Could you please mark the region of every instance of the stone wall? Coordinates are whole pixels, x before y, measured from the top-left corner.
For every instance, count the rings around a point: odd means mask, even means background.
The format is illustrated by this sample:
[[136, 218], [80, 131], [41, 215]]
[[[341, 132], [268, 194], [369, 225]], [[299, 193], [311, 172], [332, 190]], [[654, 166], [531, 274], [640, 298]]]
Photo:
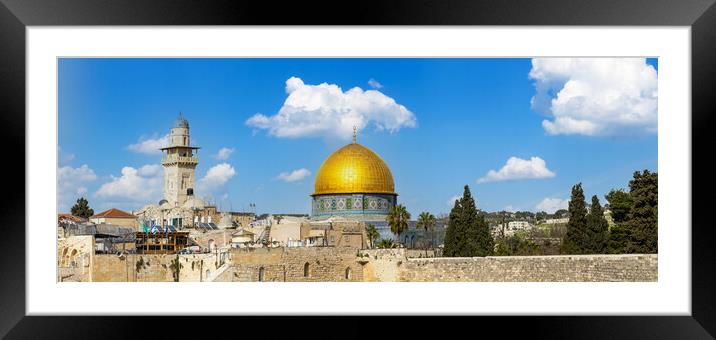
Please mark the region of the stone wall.
[[[230, 258], [233, 265], [217, 278], [217, 281], [258, 281], [259, 273], [262, 267], [264, 274], [264, 281], [315, 282], [363, 281], [363, 270], [357, 249], [334, 247], [304, 247], [300, 248], [232, 248]], [[307, 274], [305, 269], [307, 264]], [[348, 270], [348, 279], [346, 276]]]
[[442, 254], [442, 249], [426, 249], [428, 250], [420, 249], [406, 249], [405, 251], [406, 257], [411, 258], [440, 257]]
[[[285, 282], [285, 265], [277, 264], [260, 264], [244, 263], [242, 264], [235, 264], [218, 276], [215, 281], [220, 282], [237, 282], [276, 281]], [[263, 271], [263, 275], [262, 280], [259, 279], [262, 269]]]
[[658, 254], [600, 255], [525, 256], [457, 258], [406, 258], [404, 249], [389, 249], [387, 250], [364, 250], [360, 253], [367, 255], [370, 260], [364, 267], [364, 276], [367, 281], [431, 281], [435, 282], [456, 281], [485, 282], [602, 282], [618, 281], [641, 282], [658, 280]]
[[179, 274], [179, 282], [193, 282], [206, 281], [206, 277], [211, 277], [221, 266], [221, 254], [217, 255], [215, 253], [210, 254], [168, 255], [158, 254], [126, 254], [122, 257], [112, 254], [97, 254], [93, 256], [92, 281], [101, 282], [174, 282], [174, 272], [172, 268], [172, 263], [178, 256], [180, 265]]
[[389, 282], [398, 281], [400, 267], [405, 260], [407, 260], [405, 249], [372, 249], [370, 250], [363, 250], [360, 252], [361, 258], [367, 261], [363, 267], [363, 273], [364, 281], [375, 282]]
[[[620, 281], [641, 282], [658, 280], [658, 258], [657, 254], [643, 255], [585, 255], [452, 258], [408, 257], [416, 255], [405, 249], [380, 249], [360, 250], [338, 247], [281, 248], [233, 248], [224, 253], [178, 255], [180, 264], [179, 281], [208, 281], [241, 282], [251, 281], [324, 282], [366, 281], [373, 282], [414, 281], [523, 282], [599, 282]], [[174, 281], [172, 262], [177, 255], [126, 254], [121, 257], [113, 254], [96, 254], [89, 257], [88, 261], [90, 270], [74, 278], [78, 281], [165, 281]]]
[[58, 239], [57, 248], [57, 282], [69, 281], [82, 282], [90, 281], [92, 272], [91, 270], [94, 251], [94, 238], [90, 235], [83, 235], [79, 236], [73, 236]]

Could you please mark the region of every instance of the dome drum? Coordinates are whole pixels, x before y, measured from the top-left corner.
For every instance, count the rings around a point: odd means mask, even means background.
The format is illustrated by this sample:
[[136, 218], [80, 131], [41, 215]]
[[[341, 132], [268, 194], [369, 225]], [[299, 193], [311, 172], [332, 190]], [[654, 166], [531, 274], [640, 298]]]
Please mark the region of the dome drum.
[[338, 194], [314, 195], [312, 207], [312, 216], [319, 218], [338, 215], [349, 216], [374, 216], [387, 215], [391, 208], [396, 204], [397, 198], [395, 194], [373, 194], [369, 193], [359, 194]]

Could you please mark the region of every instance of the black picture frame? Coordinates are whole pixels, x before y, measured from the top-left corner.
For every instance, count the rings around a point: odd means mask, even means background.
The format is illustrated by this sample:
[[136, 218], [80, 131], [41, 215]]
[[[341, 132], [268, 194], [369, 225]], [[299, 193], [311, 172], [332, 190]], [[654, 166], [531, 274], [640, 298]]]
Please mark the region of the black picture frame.
[[[713, 219], [708, 213], [715, 185], [707, 176], [716, 107], [716, 7], [713, 0], [666, 1], [624, 0], [619, 1], [567, 0], [497, 0], [483, 1], [449, 0], [438, 1], [420, 0], [341, 2], [201, 1], [183, 0], [121, 1], [99, 0], [0, 0], [0, 122], [3, 129], [1, 136], [7, 159], [16, 160], [3, 166], [6, 180], [4, 184], [0, 241], [0, 336], [25, 339], [48, 338], [109, 338], [182, 337], [194, 332], [218, 338], [224, 332], [242, 336], [265, 335], [313, 322], [295, 318], [271, 321], [279, 327], [256, 326], [256, 320], [245, 317], [226, 319], [222, 317], [178, 317], [174, 320], [150, 317], [26, 316], [25, 254], [25, 235], [26, 207], [34, 202], [26, 202], [25, 133], [25, 82], [26, 26], [69, 25], [417, 25], [474, 25], [687, 26], [691, 27], [692, 152], [691, 160], [692, 204], [691, 228], [692, 242], [692, 313], [688, 316], [590, 316], [491, 317], [438, 319], [452, 325], [435, 328], [444, 337], [452, 332], [471, 334], [477, 330], [503, 330], [508, 335], [575, 339], [596, 338], [666, 338], [670, 339], [711, 338], [716, 332], [716, 266], [712, 249], [716, 241]], [[428, 334], [424, 320], [412, 318], [405, 320], [415, 326], [393, 328], [393, 321], [361, 320], [342, 318], [336, 322], [354, 325], [383, 323], [403, 336]], [[213, 324], [211, 331], [188, 327], [167, 332], [166, 325], [187, 325]], [[351, 336], [370, 333], [343, 329], [341, 334]], [[684, 224], [678, 227], [688, 233], [689, 219], [684, 215]], [[55, 233], [54, 226], [46, 232]], [[166, 326], [145, 327], [149, 324]]]

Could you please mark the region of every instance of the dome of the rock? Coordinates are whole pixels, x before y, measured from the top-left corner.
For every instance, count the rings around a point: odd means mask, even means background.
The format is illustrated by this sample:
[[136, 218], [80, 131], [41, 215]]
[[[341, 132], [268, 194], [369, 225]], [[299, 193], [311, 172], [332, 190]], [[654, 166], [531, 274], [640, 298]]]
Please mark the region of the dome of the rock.
[[393, 177], [389, 168], [380, 156], [365, 146], [358, 144], [354, 142], [346, 145], [332, 153], [323, 163], [316, 174], [313, 196], [312, 215], [317, 218], [331, 216], [349, 216], [372, 220], [384, 220], [390, 209], [397, 201]]

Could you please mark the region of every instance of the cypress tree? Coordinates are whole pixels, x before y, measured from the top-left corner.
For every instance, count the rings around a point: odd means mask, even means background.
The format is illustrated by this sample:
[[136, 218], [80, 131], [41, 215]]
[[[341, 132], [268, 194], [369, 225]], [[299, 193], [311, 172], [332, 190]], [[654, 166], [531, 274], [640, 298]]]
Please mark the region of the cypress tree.
[[460, 252], [460, 256], [467, 257], [478, 256], [476, 255], [479, 251], [479, 246], [477, 241], [478, 235], [476, 224], [478, 223], [478, 214], [475, 203], [468, 186], [466, 185], [464, 189], [464, 193], [462, 199], [462, 214], [461, 218], [462, 228], [464, 235], [464, 242], [463, 247]]
[[462, 205], [461, 203], [462, 199], [455, 200], [454, 206], [450, 211], [448, 225], [444, 239], [444, 243], [443, 256], [452, 257], [458, 256], [458, 249], [460, 249], [460, 244], [461, 238], [458, 236], [462, 235], [462, 231], [458, 230], [462, 224], [460, 221], [460, 217], [462, 214]]
[[492, 254], [494, 249], [494, 241], [488, 227], [483, 214], [480, 214], [476, 207], [476, 203], [471, 194], [469, 186], [465, 185], [462, 201], [463, 209], [463, 215], [462, 220], [466, 233], [466, 248], [463, 256], [477, 256], [484, 257]]
[[658, 253], [658, 244], [657, 240], [658, 234], [658, 177], [657, 173], [651, 173], [645, 169], [642, 174], [638, 171], [634, 173], [634, 178], [629, 183], [630, 191], [630, 195], [633, 201], [633, 205], [628, 217], [628, 224], [630, 235], [627, 247], [627, 251], [631, 253]]
[[583, 254], [585, 250], [586, 228], [586, 217], [587, 213], [583, 191], [581, 183], [579, 183], [572, 187], [571, 196], [569, 203], [568, 209], [570, 217], [566, 227], [566, 234], [563, 240], [561, 251], [562, 254]]
[[469, 186], [465, 185], [464, 190], [463, 197], [457, 201], [450, 214], [450, 224], [446, 232], [444, 254], [446, 256], [472, 257], [475, 256], [486, 256], [491, 255], [494, 249], [494, 241], [488, 227], [483, 215], [478, 213], [475, 202], [470, 191]]
[[595, 194], [592, 198], [592, 203], [590, 211], [586, 219], [586, 224], [587, 226], [586, 231], [587, 239], [585, 253], [596, 254], [603, 254], [607, 252], [607, 248], [609, 236], [608, 232], [609, 226], [598, 198]]
[[475, 226], [477, 230], [476, 231], [476, 238], [477, 252], [474, 256], [481, 256], [481, 257], [493, 255], [495, 247], [495, 242], [491, 232], [488, 224], [485, 219], [485, 213], [483, 212], [478, 214], [478, 222]]
[[615, 225], [609, 230], [608, 251], [609, 254], [621, 254], [628, 253], [627, 248], [630, 237], [629, 228], [622, 225]]

